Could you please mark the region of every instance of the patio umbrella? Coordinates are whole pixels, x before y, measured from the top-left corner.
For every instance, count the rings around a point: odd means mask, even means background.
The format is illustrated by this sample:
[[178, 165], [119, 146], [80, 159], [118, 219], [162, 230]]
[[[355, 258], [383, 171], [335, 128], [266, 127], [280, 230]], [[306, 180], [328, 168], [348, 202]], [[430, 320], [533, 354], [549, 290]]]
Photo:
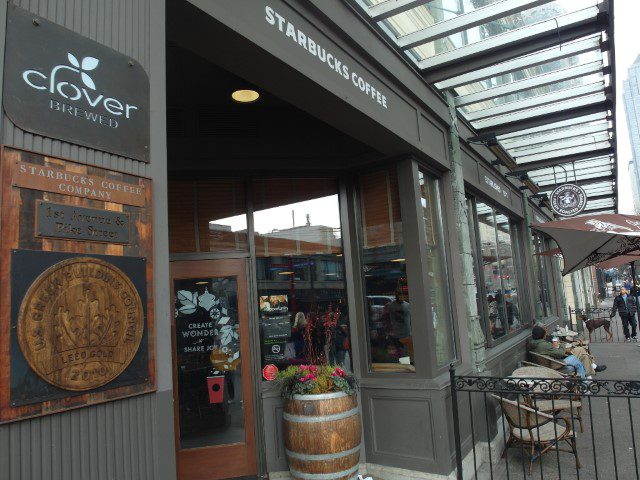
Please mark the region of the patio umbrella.
[[599, 268], [604, 269], [608, 269], [631, 263], [631, 262], [640, 261], [640, 251], [633, 251], [617, 257], [612, 259], [601, 262], [596, 265]]
[[615, 258], [640, 249], [640, 216], [616, 214], [602, 214], [598, 215], [588, 215], [562, 220], [532, 225], [531, 227], [550, 236], [555, 240], [562, 252], [564, 259], [563, 275]]

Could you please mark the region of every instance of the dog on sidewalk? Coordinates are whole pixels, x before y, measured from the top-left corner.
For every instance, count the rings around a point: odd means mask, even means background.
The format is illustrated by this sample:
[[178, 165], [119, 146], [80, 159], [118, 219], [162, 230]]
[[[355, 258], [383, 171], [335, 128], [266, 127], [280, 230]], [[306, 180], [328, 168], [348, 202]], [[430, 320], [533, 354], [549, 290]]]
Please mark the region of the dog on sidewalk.
[[592, 333], [599, 328], [604, 328], [606, 335], [606, 342], [612, 342], [613, 334], [610, 328], [611, 320], [606, 318], [596, 318], [588, 319], [586, 315], [581, 315], [581, 319], [583, 322], [589, 333], [589, 341], [592, 342]]

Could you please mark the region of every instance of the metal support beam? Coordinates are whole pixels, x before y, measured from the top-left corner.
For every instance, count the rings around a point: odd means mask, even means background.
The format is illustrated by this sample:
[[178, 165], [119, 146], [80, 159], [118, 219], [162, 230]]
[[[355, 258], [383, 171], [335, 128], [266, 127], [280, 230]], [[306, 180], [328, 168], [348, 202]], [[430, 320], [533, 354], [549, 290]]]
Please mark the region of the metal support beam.
[[444, 20], [421, 30], [403, 36], [397, 39], [398, 46], [403, 49], [409, 49], [435, 40], [441, 38], [447, 37], [457, 33], [522, 11], [528, 9], [537, 7], [552, 1], [553, 0], [503, 0], [475, 10], [465, 13], [459, 15], [450, 19]]
[[515, 122], [530, 121], [534, 119], [564, 112], [573, 112], [583, 107], [601, 103], [606, 100], [605, 90], [588, 95], [571, 98], [561, 101], [544, 104], [535, 108], [529, 108], [497, 116], [481, 119], [473, 122], [472, 126], [480, 131], [491, 128], [499, 128], [506, 124], [510, 124]]
[[616, 211], [614, 206], [611, 207], [601, 208], [589, 210], [585, 210], [579, 215], [581, 216], [585, 214], [600, 213], [612, 212], [615, 213]]
[[435, 84], [438, 89], [453, 88], [468, 84], [477, 82], [516, 71], [534, 67], [542, 64], [601, 49], [602, 44], [600, 35], [595, 35], [590, 37], [558, 46], [557, 44], [548, 49], [493, 65], [450, 78]]
[[562, 151], [576, 147], [583, 147], [589, 145], [593, 150], [595, 143], [608, 142], [610, 137], [608, 132], [598, 134], [569, 138], [566, 140], [551, 142], [544, 144], [539, 144], [534, 147], [522, 147], [519, 149], [514, 149], [508, 148], [507, 150], [518, 163], [523, 163], [529, 161], [529, 156], [545, 153], [557, 154], [554, 156], [564, 156]]
[[604, 82], [596, 82], [589, 84], [572, 88], [565, 89], [516, 101], [511, 102], [494, 107], [492, 107], [466, 114], [467, 120], [473, 122], [484, 119], [508, 114], [556, 103], [580, 97], [596, 94], [604, 91]]
[[[581, 186], [610, 181], [615, 181], [616, 178], [615, 175], [609, 175], [611, 176], [590, 179], [580, 180], [576, 182], [571, 182], [580, 186]], [[555, 188], [555, 185], [548, 185], [550, 186], [544, 186], [539, 188], [540, 192], [551, 191]]]
[[526, 166], [527, 164], [532, 162], [548, 160], [552, 161], [556, 158], [561, 158], [576, 154], [587, 153], [608, 148], [611, 148], [611, 144], [608, 140], [595, 143], [593, 142], [570, 148], [564, 148], [560, 150], [555, 150], [551, 152], [518, 156], [515, 159], [518, 164]]
[[552, 133], [558, 129], [576, 125], [582, 125], [597, 121], [605, 120], [609, 120], [608, 116], [608, 112], [604, 111], [599, 113], [583, 116], [584, 117], [573, 118], [536, 127], [501, 135], [497, 138], [500, 142], [518, 140], [518, 138], [527, 135], [551, 131]]
[[389, 18], [398, 14], [431, 2], [432, 0], [387, 0], [383, 2], [369, 7], [364, 7], [372, 20], [377, 22]]
[[613, 199], [617, 196], [615, 195], [612, 196], [612, 195], [606, 194], [608, 195], [598, 195], [591, 197], [588, 198], [588, 202], [591, 201], [604, 200], [609, 199]]
[[515, 137], [512, 139], [501, 140], [500, 142], [503, 147], [509, 150], [525, 147], [533, 147], [531, 146], [562, 140], [588, 135], [606, 133], [610, 131], [608, 122], [602, 122], [597, 124], [587, 124], [583, 126], [578, 126], [569, 130], [564, 130], [522, 139]]
[[597, 18], [571, 25], [554, 27], [545, 34], [538, 35], [528, 38], [523, 38], [505, 45], [496, 42], [489, 51], [473, 52], [469, 48], [464, 51], [453, 50], [459, 55], [439, 58], [437, 65], [434, 61], [427, 63], [431, 58], [440, 57], [440, 55], [424, 60], [425, 64], [418, 62], [418, 68], [424, 71], [423, 76], [427, 82], [434, 83], [491, 66], [559, 45], [559, 37], [563, 42], [569, 42], [602, 32], [606, 15], [600, 14]]
[[522, 173], [545, 168], [549, 168], [557, 165], [564, 164], [603, 157], [610, 156], [614, 154], [613, 148], [608, 148], [606, 149], [597, 150], [561, 157], [519, 165], [517, 169], [517, 173]]
[[599, 61], [564, 69], [550, 73], [533, 77], [487, 89], [483, 91], [462, 96], [456, 97], [456, 106], [460, 107], [489, 100], [495, 98], [511, 95], [527, 90], [577, 78], [601, 72], [603, 68], [603, 63]]
[[528, 129], [575, 118], [598, 113], [606, 112], [611, 109], [612, 104], [611, 99], [607, 97], [603, 100], [582, 106], [538, 116], [536, 117], [524, 118], [513, 120], [497, 125], [491, 125], [485, 128], [481, 127], [477, 129], [478, 134], [494, 133], [497, 136], [517, 132]]

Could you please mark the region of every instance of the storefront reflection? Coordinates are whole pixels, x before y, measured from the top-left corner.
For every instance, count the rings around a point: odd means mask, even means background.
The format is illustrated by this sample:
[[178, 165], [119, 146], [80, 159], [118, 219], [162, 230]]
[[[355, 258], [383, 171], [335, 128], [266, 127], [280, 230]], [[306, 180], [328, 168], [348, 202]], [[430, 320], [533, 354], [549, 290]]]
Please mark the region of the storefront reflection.
[[370, 347], [371, 370], [381, 372], [415, 372], [411, 316], [411, 304], [407, 280], [403, 236], [403, 230], [396, 170], [394, 168], [360, 175], [360, 203], [362, 215], [362, 258]]
[[268, 179], [254, 182], [254, 220], [262, 365], [272, 364], [285, 369], [288, 365], [329, 362], [351, 370], [349, 317], [347, 307], [337, 186], [335, 179]]

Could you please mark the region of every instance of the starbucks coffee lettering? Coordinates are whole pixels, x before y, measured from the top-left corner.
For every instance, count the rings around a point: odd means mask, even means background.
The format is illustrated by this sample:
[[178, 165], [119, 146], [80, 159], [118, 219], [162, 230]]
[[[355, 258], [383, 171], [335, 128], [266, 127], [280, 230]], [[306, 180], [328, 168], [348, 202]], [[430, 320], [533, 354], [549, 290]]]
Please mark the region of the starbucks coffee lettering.
[[45, 165], [37, 165], [18, 161], [13, 165], [12, 180], [13, 186], [93, 199], [116, 203], [138, 206], [145, 206], [145, 192], [143, 186], [93, 175], [76, 173]]

